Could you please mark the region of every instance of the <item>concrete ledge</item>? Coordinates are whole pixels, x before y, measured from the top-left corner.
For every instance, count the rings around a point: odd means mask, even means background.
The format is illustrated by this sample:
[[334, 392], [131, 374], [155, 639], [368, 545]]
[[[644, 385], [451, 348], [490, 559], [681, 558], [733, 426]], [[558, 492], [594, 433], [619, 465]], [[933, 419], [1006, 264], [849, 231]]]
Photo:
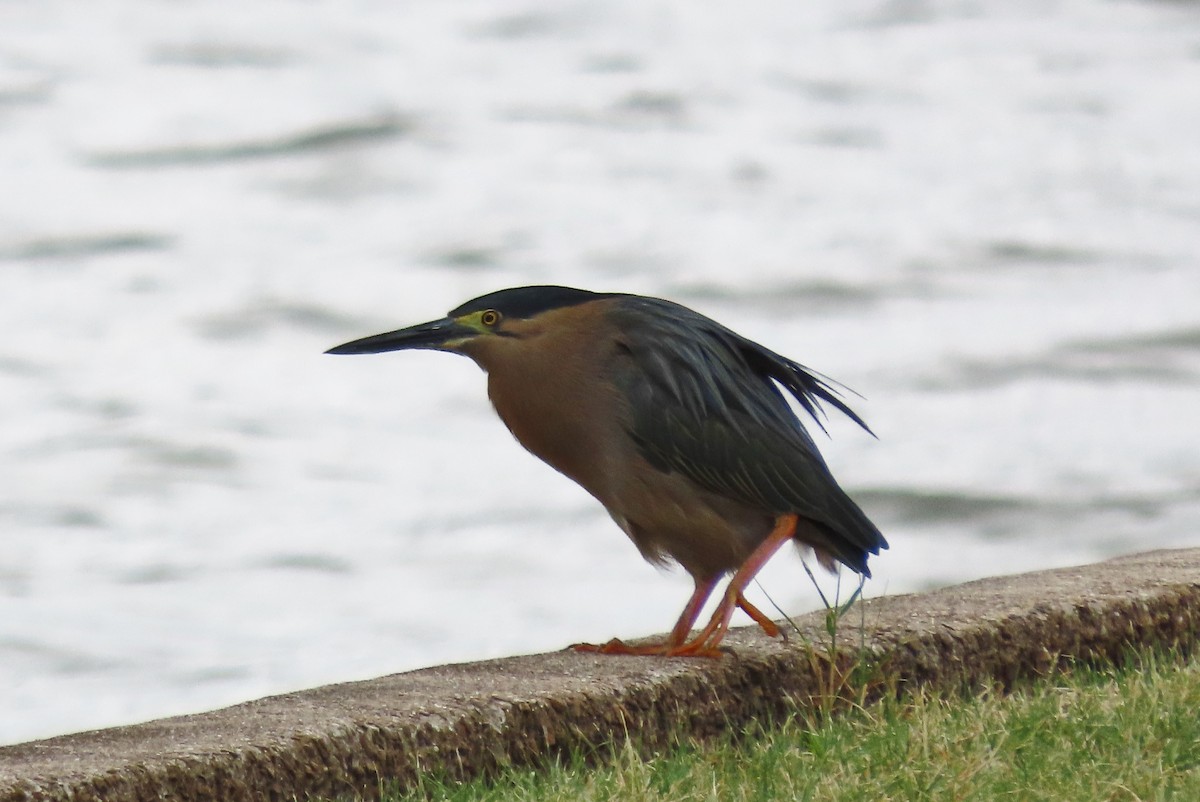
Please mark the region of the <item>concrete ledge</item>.
[[[717, 661], [595, 656], [563, 652], [440, 667], [263, 699], [217, 711], [0, 748], [0, 802], [35, 800], [138, 802], [145, 800], [290, 800], [315, 795], [377, 795], [381, 780], [411, 783], [420, 772], [433, 771], [464, 778], [632, 737], [649, 750], [684, 736], [704, 738], [763, 716], [781, 716], [818, 692], [821, 680], [796, 637], [790, 645], [771, 641], [749, 626], [729, 635], [734, 654]], [[1148, 553], [1093, 565], [984, 580], [929, 593], [870, 600], [866, 605], [866, 644], [896, 684], [954, 687], [1001, 683], [1043, 673], [1068, 660], [1116, 661], [1132, 646], [1194, 646], [1200, 638], [1200, 549]], [[822, 612], [797, 619], [814, 644], [827, 642]], [[859, 642], [859, 617], [852, 614], [847, 639]]]

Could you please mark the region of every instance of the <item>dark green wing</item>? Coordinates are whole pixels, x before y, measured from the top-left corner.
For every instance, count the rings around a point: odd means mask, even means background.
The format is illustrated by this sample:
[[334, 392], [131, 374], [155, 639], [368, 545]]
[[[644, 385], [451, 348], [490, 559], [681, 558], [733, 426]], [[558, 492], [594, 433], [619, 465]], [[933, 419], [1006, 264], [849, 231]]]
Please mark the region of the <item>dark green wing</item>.
[[748, 340], [704, 316], [679, 305], [657, 299], [633, 297], [623, 299], [614, 313], [622, 337], [614, 368], [617, 382], [631, 405], [630, 433], [643, 456], [659, 470], [681, 473], [708, 490], [776, 514], [794, 512], [823, 526], [839, 547], [837, 557], [852, 568], [866, 575], [866, 557], [887, 545], [878, 529], [839, 487], [807, 430], [785, 399], [779, 387], [787, 389], [820, 426], [821, 403], [829, 403], [865, 428], [866, 424], [836, 396], [831, 384], [802, 366]]

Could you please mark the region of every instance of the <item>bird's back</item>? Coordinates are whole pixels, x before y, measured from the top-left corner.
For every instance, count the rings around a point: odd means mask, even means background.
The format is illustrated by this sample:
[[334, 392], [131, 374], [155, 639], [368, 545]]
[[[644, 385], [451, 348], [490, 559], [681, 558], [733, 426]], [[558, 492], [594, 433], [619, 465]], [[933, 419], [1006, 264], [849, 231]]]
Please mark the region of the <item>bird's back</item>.
[[867, 557], [888, 546], [880, 531], [835, 481], [809, 432], [779, 390], [784, 386], [819, 424], [822, 403], [831, 404], [865, 427], [861, 419], [838, 398], [830, 384], [801, 365], [779, 355], [688, 308], [660, 299], [626, 296], [609, 302], [618, 337], [614, 374], [618, 386], [627, 399], [631, 417], [629, 433], [643, 457], [660, 471], [681, 473], [706, 490], [776, 515], [795, 513], [816, 526], [810, 543], [868, 577]]

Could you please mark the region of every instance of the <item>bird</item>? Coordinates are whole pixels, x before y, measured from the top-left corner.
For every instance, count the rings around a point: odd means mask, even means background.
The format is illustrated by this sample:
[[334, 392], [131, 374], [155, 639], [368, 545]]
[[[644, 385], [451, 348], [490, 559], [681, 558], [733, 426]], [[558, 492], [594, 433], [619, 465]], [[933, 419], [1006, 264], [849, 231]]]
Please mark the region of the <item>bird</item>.
[[[786, 392], [821, 430], [827, 404], [873, 435], [866, 423], [841, 398], [838, 383], [737, 333], [701, 313], [667, 299], [542, 284], [504, 289], [465, 302], [440, 319], [347, 342], [326, 351], [330, 354], [366, 354], [417, 349], [465, 354], [486, 372], [488, 394], [496, 413], [521, 445], [593, 495], [651, 564], [683, 566], [695, 589], [665, 641], [631, 644], [616, 638], [601, 644], [573, 644], [580, 652], [675, 657], [719, 657], [735, 610], [741, 609], [771, 637], [781, 637], [780, 628], [745, 598], [744, 590], [769, 559], [788, 541], [811, 553], [829, 571], [841, 564], [868, 579], [868, 557], [889, 546], [878, 528], [838, 484]], [[707, 624], [693, 636], [698, 617], [722, 578], [732, 575]]]

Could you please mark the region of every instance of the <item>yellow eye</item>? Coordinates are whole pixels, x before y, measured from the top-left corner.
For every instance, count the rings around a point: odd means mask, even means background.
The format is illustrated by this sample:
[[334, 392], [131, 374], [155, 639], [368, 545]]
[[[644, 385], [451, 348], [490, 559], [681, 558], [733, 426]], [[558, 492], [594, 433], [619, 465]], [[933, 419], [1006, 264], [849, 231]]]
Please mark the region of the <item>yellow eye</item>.
[[480, 318], [480, 322], [487, 327], [493, 327], [499, 323], [501, 316], [499, 312], [490, 309], [481, 313]]

